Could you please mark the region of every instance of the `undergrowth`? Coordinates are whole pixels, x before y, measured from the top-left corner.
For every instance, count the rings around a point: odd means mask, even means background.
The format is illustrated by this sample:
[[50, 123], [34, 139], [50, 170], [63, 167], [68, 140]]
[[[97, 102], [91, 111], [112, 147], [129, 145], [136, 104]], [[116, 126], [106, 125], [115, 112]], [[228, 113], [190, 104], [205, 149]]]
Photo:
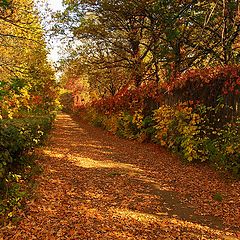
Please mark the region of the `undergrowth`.
[[35, 158], [33, 153], [26, 156], [22, 157], [18, 164], [13, 167], [6, 177], [1, 183], [0, 190], [0, 226], [4, 226], [10, 224], [8, 223], [16, 224], [20, 221], [23, 215], [25, 207], [25, 204], [27, 200], [33, 197], [35, 187], [36, 187], [35, 177], [42, 172], [42, 168], [36, 163]]

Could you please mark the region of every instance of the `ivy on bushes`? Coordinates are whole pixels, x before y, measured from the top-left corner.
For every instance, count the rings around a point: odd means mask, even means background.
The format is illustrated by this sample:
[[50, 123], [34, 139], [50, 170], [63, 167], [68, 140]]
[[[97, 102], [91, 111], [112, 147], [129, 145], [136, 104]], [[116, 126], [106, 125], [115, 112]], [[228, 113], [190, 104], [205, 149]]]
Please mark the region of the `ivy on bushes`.
[[116, 113], [127, 111], [134, 113], [137, 109], [142, 109], [147, 112], [152, 109], [156, 108], [160, 102], [162, 102], [164, 96], [159, 87], [155, 82], [149, 82], [144, 84], [137, 88], [129, 86], [126, 86], [118, 92], [115, 96], [111, 96], [106, 98], [93, 101], [85, 105], [83, 105], [77, 109], [75, 109], [76, 111], [81, 110], [88, 108], [95, 108], [98, 112], [103, 113], [109, 115]]

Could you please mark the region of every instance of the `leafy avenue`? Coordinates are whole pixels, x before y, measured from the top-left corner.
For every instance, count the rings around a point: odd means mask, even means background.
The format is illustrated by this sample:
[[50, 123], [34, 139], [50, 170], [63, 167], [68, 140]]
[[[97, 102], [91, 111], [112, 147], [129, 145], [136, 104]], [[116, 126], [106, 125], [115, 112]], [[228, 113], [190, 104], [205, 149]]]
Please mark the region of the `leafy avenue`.
[[[3, 238], [30, 239], [35, 234], [38, 239], [102, 239], [164, 239], [164, 235], [169, 239], [226, 239], [228, 234], [234, 239], [239, 238], [240, 218], [239, 212], [240, 142], [240, 52], [240, 2], [236, 0], [96, 0], [62, 0], [61, 10], [54, 12], [49, 8], [46, 0], [0, 0], [0, 212]], [[49, 47], [61, 42], [61, 57], [54, 67], [49, 58]], [[59, 113], [51, 137], [43, 148], [36, 148], [45, 141], [59, 110], [70, 114], [77, 124], [66, 115]], [[69, 222], [55, 224], [53, 218], [60, 219], [60, 209], [69, 217]], [[77, 210], [68, 212], [64, 198], [72, 203], [71, 208]], [[46, 226], [39, 226], [34, 207]], [[34, 200], [35, 193], [45, 197], [41, 200]], [[126, 221], [130, 225], [128, 230], [121, 225]], [[160, 220], [159, 214], [164, 212], [167, 217]], [[48, 208], [44, 201], [49, 198], [51, 203]], [[131, 149], [126, 150], [122, 144], [130, 145]], [[106, 198], [111, 203], [111, 207], [106, 206]], [[76, 224], [77, 212], [81, 217]], [[24, 231], [29, 226], [33, 227], [31, 231]], [[152, 152], [146, 155], [149, 145]], [[57, 183], [52, 195], [53, 183]], [[133, 189], [142, 188], [142, 193]], [[35, 177], [39, 186], [35, 188]], [[35, 176], [43, 170], [42, 176]], [[16, 228], [13, 223], [21, 223]], [[104, 131], [93, 127], [102, 127]], [[105, 145], [100, 144], [101, 137]], [[215, 182], [211, 182], [211, 173]], [[33, 158], [38, 158], [37, 165]], [[174, 171], [179, 180], [174, 177]], [[201, 230], [194, 224], [199, 224]], [[106, 234], [105, 227], [110, 233]], [[200, 184], [201, 177], [204, 184]], [[120, 223], [116, 223], [114, 216]]]

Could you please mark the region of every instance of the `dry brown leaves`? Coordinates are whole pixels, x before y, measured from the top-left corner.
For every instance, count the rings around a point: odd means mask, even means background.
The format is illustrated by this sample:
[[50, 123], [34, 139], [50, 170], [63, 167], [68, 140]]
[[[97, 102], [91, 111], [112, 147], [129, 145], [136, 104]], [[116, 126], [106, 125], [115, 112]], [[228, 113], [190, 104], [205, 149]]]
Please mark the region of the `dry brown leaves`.
[[[28, 201], [22, 220], [18, 225], [8, 225], [0, 230], [0, 239], [79, 239], [217, 239], [240, 239], [239, 231], [240, 227], [240, 183], [222, 176], [212, 170], [208, 166], [198, 165], [184, 165], [178, 159], [156, 145], [150, 144], [143, 144], [118, 138], [101, 130], [88, 125], [81, 121], [77, 124], [66, 115], [59, 115], [48, 146], [37, 150], [39, 163], [44, 169], [44, 173], [37, 178], [38, 187], [33, 199]], [[213, 200], [215, 194], [221, 194], [222, 201]]]

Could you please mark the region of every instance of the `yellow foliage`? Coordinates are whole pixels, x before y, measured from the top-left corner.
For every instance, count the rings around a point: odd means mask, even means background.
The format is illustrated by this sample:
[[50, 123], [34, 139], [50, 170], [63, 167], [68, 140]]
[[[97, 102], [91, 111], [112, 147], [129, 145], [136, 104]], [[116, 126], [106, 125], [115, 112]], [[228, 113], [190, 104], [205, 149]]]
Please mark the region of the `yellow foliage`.
[[199, 125], [202, 121], [200, 115], [196, 113], [194, 113], [192, 108], [187, 106], [186, 103], [181, 103], [175, 107], [167, 106], [166, 105], [162, 106], [157, 110], [155, 111], [154, 118], [156, 122], [156, 126], [155, 127], [157, 131], [156, 136], [162, 146], [166, 146], [171, 149], [177, 148], [181, 148], [185, 159], [191, 161], [198, 158], [197, 145], [197, 140], [195, 136], [200, 132]]
[[140, 129], [142, 128], [142, 122], [144, 117], [142, 111], [143, 110], [138, 110], [137, 112], [136, 110], [133, 116], [133, 121], [132, 119], [133, 124], [135, 124], [139, 130]]
[[107, 117], [104, 124], [108, 130], [109, 131], [113, 133], [116, 133], [118, 128], [118, 115], [111, 115]]

